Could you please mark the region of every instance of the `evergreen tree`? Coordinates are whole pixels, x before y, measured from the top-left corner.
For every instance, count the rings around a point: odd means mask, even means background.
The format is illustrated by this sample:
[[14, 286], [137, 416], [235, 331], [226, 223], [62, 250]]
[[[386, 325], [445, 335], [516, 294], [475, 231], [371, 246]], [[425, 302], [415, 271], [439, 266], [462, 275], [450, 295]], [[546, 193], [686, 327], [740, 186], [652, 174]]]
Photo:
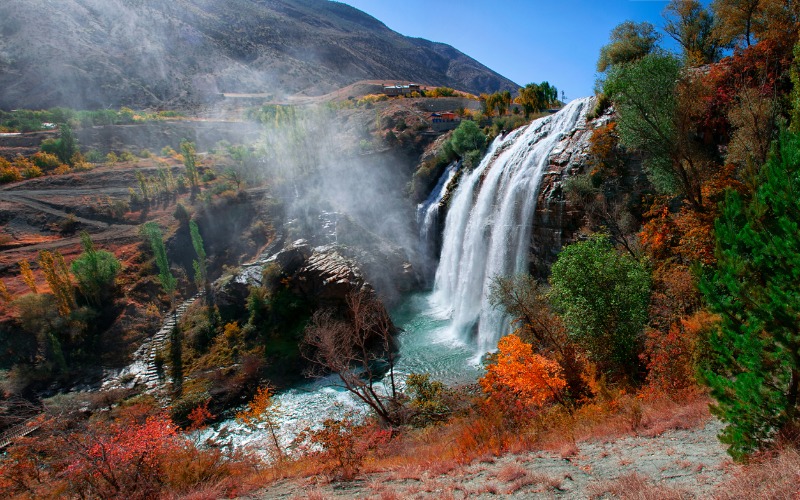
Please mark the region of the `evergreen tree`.
[[800, 40], [795, 45], [793, 51], [793, 63], [790, 72], [791, 81], [793, 86], [791, 97], [791, 103], [792, 107], [791, 112], [791, 127], [792, 131], [800, 133]]
[[95, 306], [101, 306], [110, 295], [114, 287], [117, 276], [121, 268], [121, 264], [112, 253], [102, 250], [96, 250], [89, 234], [85, 231], [80, 234], [84, 252], [71, 263], [71, 270], [78, 283], [79, 290], [89, 303]]
[[177, 286], [177, 281], [171, 273], [162, 234], [158, 224], [154, 222], [148, 222], [142, 226], [142, 233], [149, 241], [154, 254], [159, 272], [158, 278], [163, 290], [169, 297], [171, 301]]
[[65, 123], [59, 125], [60, 135], [58, 142], [56, 153], [61, 162], [72, 165], [73, 161], [72, 162], [73, 155], [79, 151], [76, 139], [70, 125]]
[[729, 452], [735, 459], [743, 459], [750, 453], [773, 441], [779, 433], [798, 428], [798, 393], [800, 386], [800, 228], [800, 135], [783, 131], [762, 173], [762, 182], [749, 201], [737, 192], [729, 192], [722, 206], [722, 214], [716, 223], [718, 265], [702, 279], [700, 285], [711, 310], [721, 315], [720, 328], [709, 337], [711, 359], [702, 373], [716, 401], [713, 412], [727, 424], [719, 439], [730, 445]]
[[180, 145], [182, 153], [184, 165], [186, 169], [186, 176], [189, 182], [191, 188], [191, 192], [194, 196], [199, 190], [199, 180], [200, 182], [199, 173], [197, 167], [197, 163], [196, 148], [194, 142], [184, 141]]
[[189, 222], [190, 233], [193, 247], [198, 258], [192, 262], [195, 273], [195, 282], [198, 287], [204, 287], [207, 282], [206, 254], [202, 237], [199, 232], [199, 228], [196, 222], [193, 220]]

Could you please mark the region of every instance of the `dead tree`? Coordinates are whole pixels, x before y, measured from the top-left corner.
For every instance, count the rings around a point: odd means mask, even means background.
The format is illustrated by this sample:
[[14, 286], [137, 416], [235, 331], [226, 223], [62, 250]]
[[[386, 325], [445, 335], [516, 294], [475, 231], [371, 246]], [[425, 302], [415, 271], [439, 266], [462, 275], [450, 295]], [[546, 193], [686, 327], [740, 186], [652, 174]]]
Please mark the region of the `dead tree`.
[[[305, 331], [303, 354], [311, 364], [307, 374], [320, 377], [332, 372], [337, 375], [343, 387], [372, 409], [384, 425], [392, 426], [396, 423], [394, 415], [397, 404], [397, 395], [394, 377], [395, 357], [393, 343], [393, 325], [384, 307], [368, 290], [350, 293], [346, 298], [348, 319], [340, 319], [334, 310], [326, 309], [317, 311]], [[383, 374], [388, 374], [388, 384], [381, 381]]]

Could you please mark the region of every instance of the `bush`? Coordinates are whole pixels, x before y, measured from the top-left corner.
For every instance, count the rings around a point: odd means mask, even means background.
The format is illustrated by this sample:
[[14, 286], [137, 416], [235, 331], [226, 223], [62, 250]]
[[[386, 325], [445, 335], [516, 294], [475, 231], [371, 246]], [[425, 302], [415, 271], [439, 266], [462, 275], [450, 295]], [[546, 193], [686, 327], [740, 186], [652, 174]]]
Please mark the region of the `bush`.
[[65, 164], [62, 164], [54, 170], [52, 171], [52, 175], [63, 175], [72, 172], [72, 170], [69, 165]]
[[429, 374], [415, 374], [411, 373], [406, 380], [406, 391], [411, 397], [408, 408], [412, 411], [411, 424], [417, 427], [424, 427], [446, 421], [453, 412], [447, 401], [450, 392], [443, 383], [431, 380]]
[[36, 178], [44, 175], [41, 169], [29, 160], [20, 157], [15, 160], [14, 165], [21, 173], [22, 176], [26, 179]]
[[601, 371], [612, 377], [626, 376], [634, 380], [638, 373], [638, 355], [641, 351], [643, 330], [648, 317], [648, 308], [651, 283], [649, 271], [645, 266], [628, 255], [619, 253], [613, 246], [607, 236], [595, 235], [587, 240], [569, 245], [562, 251], [553, 267], [550, 280], [552, 287], [550, 296], [555, 308], [562, 316], [572, 338], [587, 351], [591, 360], [597, 364]]
[[30, 159], [32, 162], [44, 172], [48, 172], [54, 170], [59, 167], [61, 163], [59, 159], [56, 155], [48, 153], [42, 152], [38, 152], [31, 156]]
[[179, 202], [176, 205], [175, 209], [173, 213], [173, 217], [181, 223], [181, 225], [188, 225], [191, 215], [189, 211], [184, 204]]
[[22, 176], [19, 170], [4, 158], [0, 157], [0, 183], [8, 183], [17, 181], [22, 180]]
[[96, 250], [88, 233], [82, 232], [81, 237], [84, 252], [71, 263], [71, 270], [78, 283], [78, 287], [85, 298], [93, 305], [100, 306], [108, 300], [115, 286], [116, 278], [121, 268], [121, 264], [112, 253], [102, 250]]
[[460, 156], [470, 151], [477, 150], [483, 150], [487, 142], [487, 138], [474, 121], [468, 120], [463, 120], [458, 127], [452, 134], [450, 141], [453, 151]]
[[88, 151], [85, 155], [86, 162], [94, 163], [102, 163], [105, 161], [105, 157], [96, 149], [93, 149]]

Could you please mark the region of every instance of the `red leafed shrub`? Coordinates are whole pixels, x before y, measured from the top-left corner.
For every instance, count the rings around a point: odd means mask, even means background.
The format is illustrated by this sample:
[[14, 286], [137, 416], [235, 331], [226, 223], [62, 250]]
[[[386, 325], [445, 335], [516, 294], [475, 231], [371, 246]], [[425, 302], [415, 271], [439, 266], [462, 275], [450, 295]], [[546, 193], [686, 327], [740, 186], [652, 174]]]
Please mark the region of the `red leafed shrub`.
[[158, 474], [162, 459], [170, 449], [181, 444], [177, 438], [177, 428], [166, 416], [150, 417], [141, 425], [126, 425], [122, 423], [112, 423], [97, 429], [94, 435], [85, 436], [85, 445], [81, 446], [71, 462], [63, 472], [65, 478], [79, 490], [91, 492], [102, 498], [108, 498], [133, 495], [143, 497], [154, 495], [160, 488]]
[[674, 397], [686, 396], [698, 389], [695, 376], [696, 368], [701, 351], [702, 339], [705, 334], [717, 321], [717, 317], [705, 311], [699, 311], [691, 316], [678, 320], [671, 324], [667, 332], [654, 329], [648, 330], [645, 345], [645, 356], [648, 372], [645, 393], [655, 397], [662, 395]]
[[726, 58], [711, 67], [704, 79], [707, 87], [714, 90], [705, 100], [705, 112], [699, 126], [711, 132], [718, 138], [727, 138], [730, 134], [730, 125], [727, 118], [727, 111], [739, 92], [745, 88], [756, 88], [765, 96], [784, 95], [791, 89], [789, 70], [792, 60], [792, 46], [775, 40], [765, 40], [741, 50], [737, 50], [734, 55]]
[[326, 419], [320, 429], [314, 430], [308, 429], [299, 435], [297, 440], [302, 450], [320, 460], [326, 473], [333, 478], [348, 481], [355, 478], [370, 451], [388, 443], [393, 434], [391, 430], [379, 427], [373, 423], [361, 424], [349, 417], [342, 420]]
[[6, 456], [0, 459], [0, 498], [101, 498], [134, 500], [164, 497], [188, 493], [199, 487], [207, 488], [209, 484], [217, 485], [219, 494], [236, 491], [230, 478], [246, 473], [250, 463], [242, 457], [225, 455], [221, 450], [202, 448], [180, 433], [178, 427], [164, 414], [146, 416], [133, 404], [125, 418], [114, 420], [96, 420], [87, 422], [63, 421], [45, 422], [38, 435], [19, 440], [9, 448]]

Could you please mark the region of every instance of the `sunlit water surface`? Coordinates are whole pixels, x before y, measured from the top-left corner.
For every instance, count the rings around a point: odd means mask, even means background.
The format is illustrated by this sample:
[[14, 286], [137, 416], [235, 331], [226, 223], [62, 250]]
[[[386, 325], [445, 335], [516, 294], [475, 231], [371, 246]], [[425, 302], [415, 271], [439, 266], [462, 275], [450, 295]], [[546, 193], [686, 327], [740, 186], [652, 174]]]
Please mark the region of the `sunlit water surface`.
[[[455, 385], [473, 382], [480, 376], [481, 370], [474, 349], [469, 347], [460, 339], [454, 336], [446, 311], [438, 311], [432, 305], [429, 293], [415, 293], [406, 297], [392, 313], [393, 323], [404, 331], [398, 335], [399, 357], [396, 362], [395, 376], [401, 388], [406, 376], [411, 373], [427, 373], [432, 379]], [[319, 427], [326, 418], [360, 418], [367, 414], [368, 408], [348, 392], [337, 386], [338, 380], [334, 375], [284, 391], [274, 396], [279, 405], [279, 440], [284, 448], [288, 448], [299, 433], [305, 429]], [[255, 430], [246, 427], [234, 420], [226, 420], [198, 433], [195, 437], [202, 441], [212, 438], [221, 443], [236, 446], [248, 446], [257, 450], [270, 450], [271, 436], [262, 428]]]

